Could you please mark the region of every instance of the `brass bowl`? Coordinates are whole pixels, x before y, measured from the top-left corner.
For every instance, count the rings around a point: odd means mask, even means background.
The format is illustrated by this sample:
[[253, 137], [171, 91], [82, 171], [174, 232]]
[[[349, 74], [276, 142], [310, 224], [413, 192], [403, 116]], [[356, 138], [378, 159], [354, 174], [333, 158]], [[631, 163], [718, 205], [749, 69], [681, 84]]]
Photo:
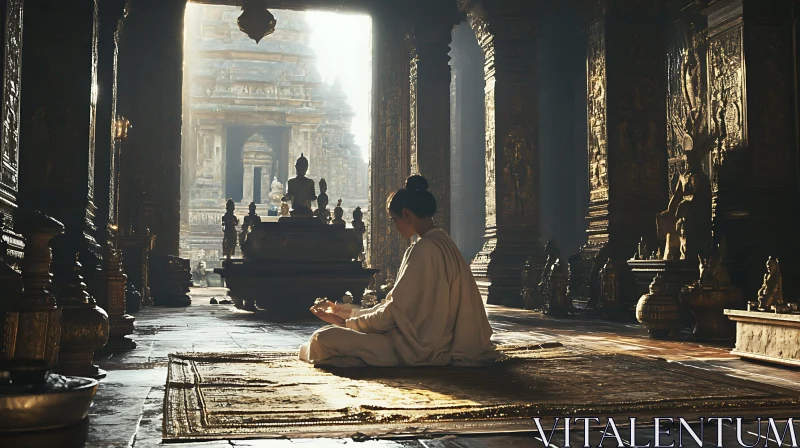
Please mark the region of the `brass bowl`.
[[64, 427], [79, 423], [87, 417], [90, 406], [99, 384], [97, 380], [79, 377], [64, 377], [67, 381], [66, 386], [55, 390], [48, 388], [21, 392], [9, 393], [0, 388], [0, 432], [11, 431], [17, 432], [21, 431], [40, 430]]

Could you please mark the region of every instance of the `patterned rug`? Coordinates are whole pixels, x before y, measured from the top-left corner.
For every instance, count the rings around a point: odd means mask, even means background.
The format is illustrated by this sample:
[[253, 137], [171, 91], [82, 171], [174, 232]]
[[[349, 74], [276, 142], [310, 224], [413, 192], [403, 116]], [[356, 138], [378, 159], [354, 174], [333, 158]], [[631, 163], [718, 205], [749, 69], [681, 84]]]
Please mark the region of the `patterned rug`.
[[797, 393], [658, 359], [596, 352], [582, 353], [553, 343], [536, 346], [504, 346], [505, 359], [487, 367], [359, 368], [317, 368], [297, 360], [297, 352], [221, 353], [209, 354], [191, 353], [171, 354], [164, 411], [164, 441], [183, 441], [221, 438], [382, 437], [527, 431], [535, 429], [531, 417], [573, 416], [618, 417], [626, 422], [628, 417], [756, 416], [791, 417], [800, 401]]

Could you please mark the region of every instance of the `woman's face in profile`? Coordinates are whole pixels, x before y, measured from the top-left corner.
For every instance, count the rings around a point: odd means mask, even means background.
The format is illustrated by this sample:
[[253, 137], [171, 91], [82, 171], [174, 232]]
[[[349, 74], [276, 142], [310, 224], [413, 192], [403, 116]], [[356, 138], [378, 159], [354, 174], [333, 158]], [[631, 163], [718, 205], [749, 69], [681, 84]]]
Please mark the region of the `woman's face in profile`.
[[409, 239], [415, 234], [415, 229], [412, 223], [412, 220], [414, 216], [408, 209], [403, 209], [403, 215], [398, 215], [390, 211], [389, 213], [393, 222], [394, 222], [396, 228], [404, 238]]

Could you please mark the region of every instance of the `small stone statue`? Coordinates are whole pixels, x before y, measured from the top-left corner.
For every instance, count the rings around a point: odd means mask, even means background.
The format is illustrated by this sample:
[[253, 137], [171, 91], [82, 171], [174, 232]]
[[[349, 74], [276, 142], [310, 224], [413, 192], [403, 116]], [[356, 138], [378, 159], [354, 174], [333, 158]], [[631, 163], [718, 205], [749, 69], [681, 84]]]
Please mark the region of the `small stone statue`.
[[243, 247], [248, 235], [256, 225], [261, 223], [261, 220], [259, 216], [256, 212], [256, 205], [253, 201], [249, 205], [249, 214], [244, 217], [239, 240], [240, 247]]
[[543, 273], [543, 282], [540, 293], [543, 300], [542, 309], [545, 314], [558, 316], [568, 314], [571, 307], [567, 293], [567, 283], [568, 277], [567, 268], [560, 258], [557, 258], [551, 262], [548, 270]]
[[296, 177], [288, 181], [288, 185], [287, 194], [280, 200], [285, 201], [292, 201], [291, 217], [312, 217], [313, 213], [311, 207], [312, 201], [316, 201], [315, 185], [313, 180], [305, 177], [309, 164], [308, 160], [301, 154], [296, 163]]
[[280, 216], [289, 216], [290, 213], [289, 206], [286, 202], [282, 202], [281, 205], [280, 212]]
[[364, 261], [364, 251], [363, 236], [366, 231], [365, 223], [363, 221], [363, 213], [359, 205], [353, 212], [353, 220], [351, 223], [355, 232], [360, 236], [360, 244], [359, 261]]
[[237, 227], [239, 223], [239, 219], [234, 215], [235, 205], [233, 200], [229, 199], [226, 204], [226, 213], [222, 218], [222, 222], [224, 231], [223, 244], [223, 253], [227, 260], [229, 260], [234, 256], [237, 242]]
[[560, 256], [560, 252], [554, 241], [551, 240], [546, 243], [544, 250], [544, 254], [546, 258], [545, 263], [540, 276], [540, 280], [537, 286], [539, 298], [533, 298], [531, 305], [536, 307], [541, 306], [547, 306], [546, 301], [551, 299], [551, 290], [550, 277], [552, 272], [552, 267], [559, 258]]
[[337, 203], [337, 205], [334, 210], [334, 218], [332, 222], [332, 224], [337, 225], [346, 225], [346, 223], [343, 219], [344, 210], [341, 207], [342, 200], [340, 198]]
[[648, 255], [647, 248], [647, 247], [642, 236], [638, 245], [638, 254], [637, 252], [638, 258], [636, 259], [642, 260], [646, 260]]
[[782, 280], [779, 265], [779, 259], [770, 256], [766, 264], [767, 270], [761, 287], [758, 292], [759, 310], [768, 310], [772, 307], [779, 307], [784, 305], [784, 300], [782, 292]]
[[620, 305], [620, 297], [618, 277], [618, 270], [612, 258], [608, 258], [600, 273], [600, 288], [601, 292], [600, 299], [600, 308], [613, 309]]
[[206, 264], [204, 260], [200, 260], [197, 265], [195, 273], [196, 275], [198, 286], [204, 287], [208, 287], [207, 276], [207, 268]]
[[718, 135], [714, 135], [707, 138], [699, 147], [695, 148], [690, 144], [684, 149], [684, 157], [686, 165], [686, 173], [681, 175], [675, 192], [669, 202], [667, 209], [657, 215], [657, 222], [658, 234], [666, 238], [666, 244], [663, 259], [695, 260], [698, 255], [705, 259], [710, 255], [712, 243], [712, 232], [711, 215], [712, 205], [711, 200], [712, 196], [710, 180], [703, 170], [702, 161], [713, 148], [718, 139]]
[[281, 198], [283, 197], [283, 183], [279, 182], [277, 176], [272, 179], [271, 186], [269, 195], [270, 205], [270, 209], [278, 209], [281, 202]]
[[327, 190], [327, 185], [326, 181], [323, 177], [319, 182], [320, 193], [317, 199], [318, 209], [314, 212], [314, 216], [319, 218], [324, 222], [322, 223], [328, 224], [331, 220], [330, 211], [327, 209], [329, 201], [329, 198], [326, 192]]

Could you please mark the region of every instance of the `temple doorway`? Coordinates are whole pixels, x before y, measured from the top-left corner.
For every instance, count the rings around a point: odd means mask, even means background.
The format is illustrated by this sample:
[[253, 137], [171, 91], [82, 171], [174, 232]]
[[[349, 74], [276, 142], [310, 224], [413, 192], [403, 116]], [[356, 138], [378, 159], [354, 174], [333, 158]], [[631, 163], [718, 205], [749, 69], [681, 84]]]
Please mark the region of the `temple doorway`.
[[257, 43], [239, 29], [237, 21], [242, 9], [232, 6], [188, 3], [185, 16], [182, 153], [181, 162], [181, 257], [190, 259], [193, 270], [203, 261], [207, 270], [221, 266], [223, 236], [221, 222], [227, 199], [233, 199], [241, 223], [252, 201], [263, 220], [277, 220], [287, 180], [295, 176], [294, 163], [302, 154], [310, 161], [308, 176], [318, 184], [324, 178], [327, 184], [331, 210], [340, 198], [347, 222], [356, 207], [361, 207], [365, 221], [369, 223], [368, 166], [371, 125], [370, 107], [372, 74], [371, 19], [366, 15], [310, 11], [272, 10], [277, 23], [275, 31]]

